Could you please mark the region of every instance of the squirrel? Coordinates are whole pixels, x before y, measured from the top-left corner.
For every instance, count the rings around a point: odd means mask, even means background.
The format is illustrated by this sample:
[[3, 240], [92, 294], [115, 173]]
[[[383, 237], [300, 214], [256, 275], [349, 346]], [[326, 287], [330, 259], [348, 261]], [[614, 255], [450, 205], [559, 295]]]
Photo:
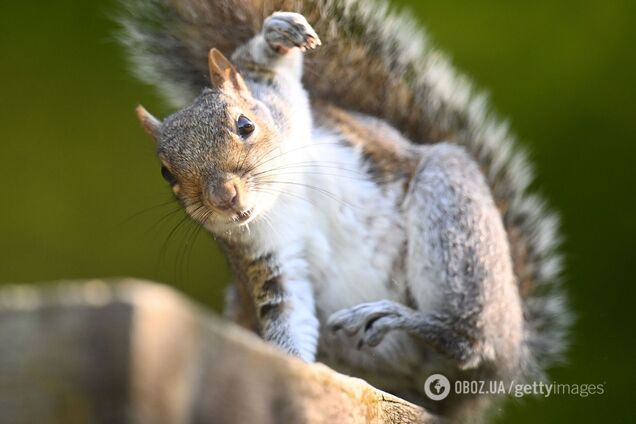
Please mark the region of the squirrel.
[[433, 401], [425, 395], [425, 380], [434, 374], [444, 374], [452, 384], [458, 380], [529, 381], [545, 378], [546, 369], [562, 359], [571, 319], [560, 282], [561, 264], [558, 218], [530, 188], [532, 169], [507, 126], [490, 112], [483, 96], [475, 94], [465, 78], [457, 75], [442, 54], [431, 46], [408, 16], [389, 12], [386, 4], [378, 1], [293, 0], [254, 1], [232, 0], [134, 0], [121, 17], [122, 36], [137, 76], [158, 88], [178, 111], [160, 121], [139, 105], [137, 117], [155, 143], [162, 175], [189, 215], [214, 235], [228, 258], [235, 280], [228, 291], [226, 315], [286, 352], [308, 362], [319, 361], [417, 403], [454, 422], [475, 422], [492, 410], [496, 396], [450, 393], [445, 400]]

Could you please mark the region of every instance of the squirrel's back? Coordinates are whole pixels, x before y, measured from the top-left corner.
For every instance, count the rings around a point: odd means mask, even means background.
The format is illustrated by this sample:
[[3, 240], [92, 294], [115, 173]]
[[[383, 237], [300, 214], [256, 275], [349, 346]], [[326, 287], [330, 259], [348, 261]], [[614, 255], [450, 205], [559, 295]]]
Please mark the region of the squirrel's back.
[[122, 25], [121, 37], [128, 48], [133, 68], [142, 80], [157, 87], [173, 106], [182, 107], [209, 85], [207, 58], [209, 49], [214, 46], [228, 55], [260, 30], [264, 18], [277, 10], [295, 11], [305, 15], [322, 39], [323, 47], [306, 58], [304, 84], [313, 100], [364, 113], [387, 121], [415, 143], [451, 142], [465, 147], [482, 169], [501, 213], [510, 243], [515, 273], [524, 302], [525, 337], [530, 359], [525, 368], [529, 377], [540, 378], [544, 369], [559, 358], [566, 346], [566, 336], [570, 320], [559, 283], [562, 259], [559, 250], [558, 217], [546, 208], [541, 197], [528, 191], [533, 173], [524, 153], [517, 145], [507, 126], [489, 111], [484, 96], [474, 94], [468, 81], [456, 73], [441, 53], [430, 45], [422, 31], [405, 15], [390, 13], [386, 2], [363, 0], [136, 0], [126, 3], [120, 21]]

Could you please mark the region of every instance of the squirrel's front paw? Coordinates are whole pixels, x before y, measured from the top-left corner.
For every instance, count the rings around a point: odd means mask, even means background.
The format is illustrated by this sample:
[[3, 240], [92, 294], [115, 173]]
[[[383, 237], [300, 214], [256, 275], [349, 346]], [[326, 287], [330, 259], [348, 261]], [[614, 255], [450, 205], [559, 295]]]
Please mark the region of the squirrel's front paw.
[[291, 12], [276, 12], [265, 20], [263, 28], [263, 35], [266, 41], [273, 49], [282, 54], [295, 47], [300, 48], [303, 52], [307, 50], [313, 49], [321, 45], [321, 41], [315, 31], [309, 24], [303, 15]]

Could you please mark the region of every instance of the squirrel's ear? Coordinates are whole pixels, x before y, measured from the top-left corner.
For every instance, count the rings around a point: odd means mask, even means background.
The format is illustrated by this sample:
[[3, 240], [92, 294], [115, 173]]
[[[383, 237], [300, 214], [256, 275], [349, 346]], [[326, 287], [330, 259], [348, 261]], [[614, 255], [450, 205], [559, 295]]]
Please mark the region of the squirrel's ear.
[[161, 122], [147, 111], [142, 105], [138, 105], [136, 109], [136, 113], [139, 121], [143, 129], [152, 137], [155, 142], [158, 140], [160, 133], [161, 126]]
[[209, 51], [208, 60], [211, 84], [220, 89], [228, 86], [228, 83], [234, 89], [238, 91], [248, 91], [247, 87], [243, 79], [228, 59], [217, 49], [214, 48]]

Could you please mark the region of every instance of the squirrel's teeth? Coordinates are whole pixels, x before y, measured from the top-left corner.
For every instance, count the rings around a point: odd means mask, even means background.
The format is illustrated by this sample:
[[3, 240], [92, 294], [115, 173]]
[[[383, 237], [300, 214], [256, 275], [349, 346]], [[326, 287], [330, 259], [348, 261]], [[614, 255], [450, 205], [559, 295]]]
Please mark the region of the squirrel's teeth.
[[248, 208], [250, 209], [246, 209], [237, 213], [236, 220], [239, 221], [244, 221], [250, 218], [252, 214], [253, 210], [253, 208]]

